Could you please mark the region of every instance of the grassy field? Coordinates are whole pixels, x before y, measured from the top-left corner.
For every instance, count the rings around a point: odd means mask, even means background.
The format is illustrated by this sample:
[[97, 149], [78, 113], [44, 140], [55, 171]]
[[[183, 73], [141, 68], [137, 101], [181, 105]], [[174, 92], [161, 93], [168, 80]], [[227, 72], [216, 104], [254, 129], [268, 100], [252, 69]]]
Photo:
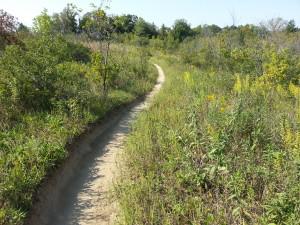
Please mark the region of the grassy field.
[[291, 84], [287, 87], [260, 82], [260, 78], [234, 75], [229, 72], [221, 72], [214, 68], [202, 69], [182, 63], [181, 58], [161, 56], [153, 60], [161, 65], [166, 74], [167, 82], [149, 110], [139, 117], [128, 140], [126, 149], [122, 156], [125, 162], [120, 167], [121, 175], [115, 187], [121, 213], [118, 223], [123, 224], [163, 224], [168, 225], [195, 224], [264, 224], [269, 225], [280, 224], [293, 225], [300, 224], [300, 131], [300, 108], [299, 104], [300, 88]]

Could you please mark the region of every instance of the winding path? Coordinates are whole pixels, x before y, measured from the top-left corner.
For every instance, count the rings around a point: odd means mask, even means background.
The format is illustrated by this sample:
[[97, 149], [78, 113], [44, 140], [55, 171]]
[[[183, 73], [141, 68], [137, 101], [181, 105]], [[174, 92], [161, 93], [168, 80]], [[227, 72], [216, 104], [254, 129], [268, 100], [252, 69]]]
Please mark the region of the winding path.
[[109, 194], [116, 169], [116, 156], [123, 146], [124, 139], [130, 131], [131, 124], [135, 119], [139, 112], [148, 107], [153, 97], [160, 89], [165, 79], [164, 71], [157, 65], [155, 65], [159, 74], [157, 82], [152, 92], [147, 95], [144, 101], [135, 103], [134, 105], [118, 113], [110, 119], [94, 129], [91, 133], [82, 138], [74, 148], [71, 158], [64, 166], [46, 186], [40, 193], [41, 197], [35, 206], [29, 218], [27, 224], [34, 225], [111, 225], [116, 217], [116, 203], [109, 198]]

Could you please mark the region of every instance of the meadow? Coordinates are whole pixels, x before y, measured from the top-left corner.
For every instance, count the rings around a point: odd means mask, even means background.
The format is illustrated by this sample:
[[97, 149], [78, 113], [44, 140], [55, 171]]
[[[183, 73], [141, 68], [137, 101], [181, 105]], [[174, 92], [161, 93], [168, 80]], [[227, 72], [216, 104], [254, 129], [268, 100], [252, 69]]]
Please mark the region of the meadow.
[[46, 9], [35, 18], [31, 28], [25, 26], [5, 11], [0, 10], [0, 225], [23, 225], [41, 183], [68, 158], [68, 145], [91, 125], [109, 115], [111, 111], [131, 102], [149, 92], [154, 85], [157, 75], [153, 63], [159, 64], [166, 73], [166, 82], [149, 109], [142, 113], [134, 124], [119, 162], [120, 175], [117, 179], [114, 189], [114, 197], [118, 200], [119, 212], [117, 224], [142, 225], [158, 224], [171, 225], [191, 224], [223, 225], [227, 224], [300, 225], [300, 38], [300, 31], [292, 20], [274, 19], [264, 24], [220, 27], [216, 25], [200, 25], [193, 28], [184, 19], [176, 20], [172, 27], [158, 27], [135, 15], [108, 15], [102, 6], [80, 16], [80, 11], [74, 4], [69, 4], [61, 12], [50, 15]]
[[122, 157], [124, 161], [120, 167], [121, 174], [115, 187], [116, 197], [119, 201], [120, 213], [119, 224], [261, 224], [270, 225], [278, 224], [293, 225], [300, 224], [300, 169], [300, 125], [299, 48], [298, 35], [288, 35], [282, 32], [261, 37], [246, 27], [239, 30], [224, 31], [212, 37], [200, 37], [183, 42], [176, 52], [171, 55], [159, 54], [151, 60], [162, 65], [167, 77], [167, 82], [149, 110], [143, 113], [135, 124]]

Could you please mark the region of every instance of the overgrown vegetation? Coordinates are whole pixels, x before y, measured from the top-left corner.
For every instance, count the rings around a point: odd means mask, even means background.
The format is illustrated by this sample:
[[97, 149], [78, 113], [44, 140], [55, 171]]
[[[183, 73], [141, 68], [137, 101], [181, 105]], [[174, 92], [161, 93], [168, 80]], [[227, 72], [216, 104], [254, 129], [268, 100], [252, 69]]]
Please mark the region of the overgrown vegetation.
[[153, 61], [158, 62], [164, 69], [167, 76], [167, 83], [149, 110], [139, 118], [128, 141], [123, 157], [125, 162], [121, 166], [121, 173], [115, 189], [121, 211], [119, 224], [238, 224], [293, 225], [300, 224], [300, 93], [300, 68], [299, 33], [283, 27], [270, 29], [265, 27], [248, 26], [226, 28], [214, 33], [202, 33], [181, 43], [173, 56], [157, 56]]
[[[88, 124], [100, 119], [113, 109], [129, 102], [151, 90], [156, 78], [156, 73], [148, 62], [150, 55], [148, 51], [139, 47], [121, 45], [110, 42], [110, 48], [103, 52], [103, 43], [109, 39], [82, 39], [75, 37], [76, 42], [70, 41], [62, 33], [52, 29], [52, 20], [46, 11], [36, 18], [33, 32], [26, 28], [18, 31], [18, 26], [14, 17], [2, 11], [0, 13], [1, 26], [0, 30], [2, 39], [0, 49], [0, 225], [21, 224], [32, 204], [33, 195], [40, 184], [50, 171], [59, 165], [69, 155], [65, 147], [74, 137], [82, 132]], [[98, 30], [101, 25], [91, 21], [90, 33]], [[63, 23], [65, 31], [74, 31], [65, 28], [75, 25], [71, 20], [69, 24]], [[93, 45], [93, 49], [84, 46]], [[66, 9], [60, 14], [65, 15]]]
[[300, 56], [299, 30], [294, 22], [276, 18], [260, 25], [229, 26], [222, 28], [216, 25], [203, 25], [193, 28], [183, 19], [177, 20], [172, 27], [158, 27], [134, 15], [107, 15], [105, 7], [95, 8], [82, 16], [80, 11], [74, 4], [68, 4], [62, 12], [51, 15], [45, 10], [35, 18], [33, 29], [18, 23], [14, 17], [0, 9], [0, 224], [21, 224], [31, 206], [34, 192], [47, 174], [67, 157], [66, 145], [90, 123], [100, 119], [111, 110], [134, 99], [150, 90], [155, 80], [155, 75], [149, 65], [149, 58], [153, 55], [152, 61], [160, 64], [166, 72], [167, 83], [149, 110], [141, 115], [128, 140], [120, 175], [115, 191], [120, 205], [119, 224], [232, 224], [295, 225], [300, 224]]

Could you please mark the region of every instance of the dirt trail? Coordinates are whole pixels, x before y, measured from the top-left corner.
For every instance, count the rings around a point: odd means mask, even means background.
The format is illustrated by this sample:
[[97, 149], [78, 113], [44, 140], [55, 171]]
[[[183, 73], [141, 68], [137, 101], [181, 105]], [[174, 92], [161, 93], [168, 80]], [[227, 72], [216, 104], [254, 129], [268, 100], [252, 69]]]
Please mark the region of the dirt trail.
[[124, 139], [129, 132], [131, 124], [135, 119], [138, 113], [148, 107], [153, 97], [160, 89], [165, 79], [162, 69], [156, 64], [159, 75], [157, 82], [152, 92], [147, 95], [144, 101], [137, 102], [132, 106], [114, 115], [102, 124], [97, 127], [79, 141], [74, 148], [71, 156], [63, 166], [41, 189], [40, 196], [31, 213], [26, 224], [33, 225], [107, 225], [112, 224], [116, 216], [116, 203], [109, 198], [109, 193], [116, 170], [116, 158], [117, 154], [122, 148]]

